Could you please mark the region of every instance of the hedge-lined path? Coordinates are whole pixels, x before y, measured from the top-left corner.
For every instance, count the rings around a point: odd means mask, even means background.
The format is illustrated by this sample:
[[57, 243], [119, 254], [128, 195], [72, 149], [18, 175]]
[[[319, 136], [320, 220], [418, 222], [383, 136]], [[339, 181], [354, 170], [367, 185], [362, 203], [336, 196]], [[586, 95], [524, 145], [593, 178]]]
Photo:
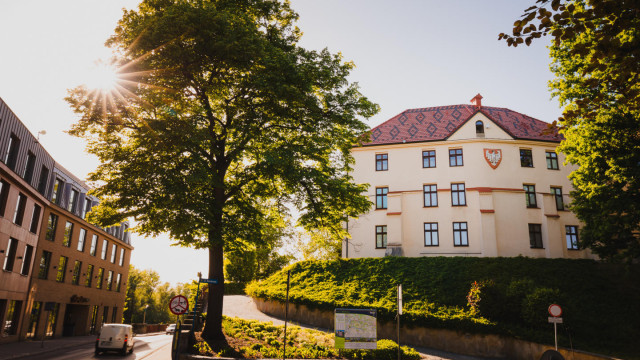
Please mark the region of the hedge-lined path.
[[[224, 295], [223, 314], [229, 317], [236, 317], [249, 320], [270, 321], [275, 325], [284, 325], [283, 319], [276, 318], [265, 314], [259, 311], [256, 305], [251, 297], [240, 295]], [[486, 360], [486, 358], [476, 357], [461, 355], [425, 348], [414, 347], [425, 359], [430, 360]], [[329, 332], [333, 330], [318, 328], [307, 325], [296, 323], [292, 324], [306, 328], [319, 330]]]

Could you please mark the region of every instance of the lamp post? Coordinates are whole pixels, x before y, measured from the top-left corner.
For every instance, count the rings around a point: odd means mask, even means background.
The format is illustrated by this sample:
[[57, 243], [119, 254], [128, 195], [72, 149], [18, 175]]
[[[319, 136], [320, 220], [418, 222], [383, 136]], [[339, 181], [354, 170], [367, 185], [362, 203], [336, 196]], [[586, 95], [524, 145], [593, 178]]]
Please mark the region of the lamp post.
[[149, 307], [148, 303], [147, 305], [145, 305], [144, 309], [143, 320], [143, 324], [146, 324], [146, 312]]

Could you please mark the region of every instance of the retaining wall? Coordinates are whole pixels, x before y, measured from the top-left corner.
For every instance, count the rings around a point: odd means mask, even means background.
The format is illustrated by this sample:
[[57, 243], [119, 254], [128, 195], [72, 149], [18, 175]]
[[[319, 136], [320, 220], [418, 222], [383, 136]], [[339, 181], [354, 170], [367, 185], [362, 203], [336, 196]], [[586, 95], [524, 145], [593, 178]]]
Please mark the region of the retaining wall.
[[[521, 360], [538, 360], [546, 350], [553, 349], [552, 346], [540, 344], [494, 335], [471, 334], [451, 330], [401, 326], [401, 344], [435, 349], [464, 355]], [[312, 309], [304, 305], [289, 304], [288, 319], [297, 322], [327, 329], [333, 329], [334, 313], [326, 310]], [[280, 318], [284, 318], [285, 308], [284, 304], [280, 302], [253, 298], [259, 310], [269, 315]], [[620, 360], [615, 358], [601, 355], [567, 349], [559, 348], [558, 350], [566, 359], [577, 360]], [[377, 334], [379, 339], [390, 339], [395, 341], [397, 336], [396, 322], [377, 322]]]

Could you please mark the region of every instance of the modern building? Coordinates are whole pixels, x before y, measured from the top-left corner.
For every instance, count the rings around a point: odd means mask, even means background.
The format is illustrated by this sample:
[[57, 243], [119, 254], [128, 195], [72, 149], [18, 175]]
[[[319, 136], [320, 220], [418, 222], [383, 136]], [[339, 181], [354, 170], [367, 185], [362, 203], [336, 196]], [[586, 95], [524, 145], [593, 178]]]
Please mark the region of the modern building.
[[371, 130], [370, 139], [352, 150], [355, 161], [353, 175], [355, 182], [370, 184], [367, 194], [373, 205], [369, 212], [349, 222], [348, 227], [351, 237], [343, 246], [343, 257], [381, 257], [386, 255], [417, 256], [478, 256], [482, 257], [519, 256], [550, 258], [593, 258], [589, 251], [579, 249], [577, 245], [580, 222], [568, 208], [572, 186], [568, 177], [573, 167], [564, 165], [564, 155], [555, 151], [562, 137], [546, 123], [509, 109], [483, 106], [479, 93], [469, 105], [454, 105], [407, 110]]
[[0, 276], [0, 343], [16, 341], [26, 338], [58, 337], [89, 334], [105, 322], [121, 322], [124, 305], [129, 262], [132, 249], [127, 223], [104, 229], [88, 223], [85, 219], [88, 212], [98, 203], [98, 199], [88, 194], [89, 187], [55, 161], [0, 98], [0, 261], [4, 265]]

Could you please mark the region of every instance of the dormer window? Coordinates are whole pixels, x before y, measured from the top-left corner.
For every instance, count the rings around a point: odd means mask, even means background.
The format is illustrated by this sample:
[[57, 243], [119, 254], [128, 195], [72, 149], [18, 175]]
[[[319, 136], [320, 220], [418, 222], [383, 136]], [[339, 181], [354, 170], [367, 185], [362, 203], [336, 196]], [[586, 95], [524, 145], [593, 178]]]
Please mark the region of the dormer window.
[[475, 126], [476, 124], [476, 134], [479, 135], [484, 135], [484, 125], [482, 121], [476, 121]]

